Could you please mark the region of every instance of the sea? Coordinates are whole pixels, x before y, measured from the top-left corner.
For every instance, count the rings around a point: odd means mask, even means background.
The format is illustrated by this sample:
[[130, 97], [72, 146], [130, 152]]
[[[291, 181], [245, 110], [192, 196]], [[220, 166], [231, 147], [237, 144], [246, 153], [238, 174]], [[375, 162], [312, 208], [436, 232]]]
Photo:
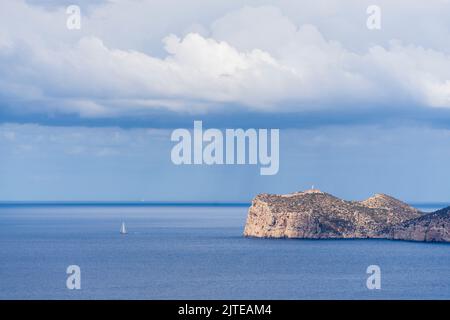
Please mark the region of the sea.
[[[319, 240], [246, 238], [242, 236], [249, 204], [166, 204], [144, 203], [1, 203], [0, 208], [0, 299], [401, 299], [450, 299], [450, 243], [428, 243], [386, 240]], [[366, 285], [372, 274], [367, 272], [368, 266], [379, 266], [379, 289]], [[79, 266], [78, 278], [80, 289], [68, 289], [67, 279], [72, 276], [70, 266]], [[422, 210], [430, 211], [445, 206], [441, 204], [416, 205]], [[122, 223], [126, 224], [127, 234], [119, 233]]]

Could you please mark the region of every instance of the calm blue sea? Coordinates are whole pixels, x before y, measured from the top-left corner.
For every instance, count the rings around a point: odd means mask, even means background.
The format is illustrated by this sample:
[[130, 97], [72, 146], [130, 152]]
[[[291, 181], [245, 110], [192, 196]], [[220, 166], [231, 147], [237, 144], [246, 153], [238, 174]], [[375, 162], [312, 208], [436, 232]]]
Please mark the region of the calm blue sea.
[[[83, 205], [4, 205], [0, 206], [0, 299], [263, 299], [450, 299], [450, 244], [422, 243], [382, 240], [291, 240], [249, 239], [241, 237], [248, 207], [240, 206], [168, 206], [87, 204]], [[81, 267], [81, 290], [67, 290], [66, 285], [66, 267], [74, 264]], [[366, 285], [366, 267], [374, 264], [381, 267], [381, 290], [367, 290]], [[123, 220], [129, 232], [126, 236], [118, 234]]]

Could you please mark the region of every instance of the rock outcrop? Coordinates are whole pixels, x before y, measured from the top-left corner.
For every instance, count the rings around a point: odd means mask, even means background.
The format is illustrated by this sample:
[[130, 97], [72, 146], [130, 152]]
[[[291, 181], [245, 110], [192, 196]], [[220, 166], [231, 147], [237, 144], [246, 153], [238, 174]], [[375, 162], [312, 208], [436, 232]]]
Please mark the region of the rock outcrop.
[[404, 222], [391, 228], [385, 230], [379, 235], [384, 235], [386, 238], [402, 240], [422, 241], [445, 242], [450, 242], [450, 206], [432, 213], [427, 214], [417, 218], [410, 220]]
[[[378, 194], [364, 201], [346, 201], [317, 190], [308, 190], [308, 191], [282, 195], [261, 194], [255, 197], [249, 210], [244, 235], [254, 237], [285, 238], [307, 238], [316, 239], [339, 238], [384, 238], [429, 241], [448, 241], [449, 234], [448, 213], [444, 214], [423, 214], [418, 210], [392, 197], [382, 194]], [[426, 234], [422, 238], [422, 233]]]

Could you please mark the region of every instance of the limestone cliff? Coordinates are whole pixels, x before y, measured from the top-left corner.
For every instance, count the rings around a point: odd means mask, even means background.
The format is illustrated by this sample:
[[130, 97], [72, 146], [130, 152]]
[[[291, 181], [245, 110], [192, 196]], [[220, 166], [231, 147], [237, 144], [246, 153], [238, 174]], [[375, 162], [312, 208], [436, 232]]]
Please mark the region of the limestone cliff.
[[415, 219], [406, 221], [389, 229], [384, 230], [384, 235], [386, 238], [403, 240], [424, 241], [450, 242], [450, 206], [432, 213], [424, 215]]
[[[396, 199], [386, 195], [378, 194], [364, 201], [346, 201], [317, 190], [308, 190], [308, 191], [282, 195], [261, 194], [255, 197], [249, 210], [244, 235], [256, 237], [291, 238], [311, 238], [315, 239], [336, 238], [392, 238], [399, 239], [411, 228], [406, 222], [418, 220], [425, 224], [421, 219], [426, 216], [416, 209]], [[427, 239], [439, 239], [437, 235]], [[436, 221], [431, 216], [431, 220]]]

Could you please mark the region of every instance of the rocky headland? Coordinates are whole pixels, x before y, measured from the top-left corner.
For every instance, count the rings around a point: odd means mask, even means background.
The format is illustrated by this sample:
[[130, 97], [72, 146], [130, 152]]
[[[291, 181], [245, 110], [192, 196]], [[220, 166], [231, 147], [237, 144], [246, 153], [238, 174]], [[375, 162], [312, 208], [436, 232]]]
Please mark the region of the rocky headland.
[[424, 213], [399, 200], [384, 194], [377, 194], [370, 198], [362, 201], [346, 201], [316, 189], [283, 195], [263, 194], [257, 195], [253, 200], [248, 212], [244, 235], [250, 237], [327, 239], [332, 238], [379, 238], [421, 241], [450, 241], [450, 207], [431, 213]]

